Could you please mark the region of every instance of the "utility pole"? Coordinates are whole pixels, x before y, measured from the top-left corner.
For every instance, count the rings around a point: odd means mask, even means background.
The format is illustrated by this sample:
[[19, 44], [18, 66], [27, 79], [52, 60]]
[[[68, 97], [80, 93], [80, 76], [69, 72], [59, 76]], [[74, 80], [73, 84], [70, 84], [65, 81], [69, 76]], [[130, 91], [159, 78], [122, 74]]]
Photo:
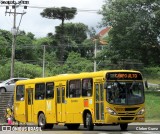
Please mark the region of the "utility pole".
[[43, 77], [45, 77], [45, 56], [46, 46], [44, 44], [43, 49]]
[[94, 61], [94, 72], [96, 72], [96, 60], [97, 48], [97, 39], [94, 39], [95, 43], [94, 58], [95, 58]]
[[10, 78], [13, 78], [14, 76], [14, 65], [15, 53], [16, 39], [16, 33], [17, 35], [16, 30], [16, 8], [14, 8], [14, 12], [13, 16], [14, 18], [13, 23], [12, 36], [13, 34], [12, 45], [12, 50], [11, 63], [11, 67]]
[[[14, 10], [14, 12], [9, 11], [11, 12], [7, 12], [7, 9], [9, 9], [9, 6], [6, 6], [6, 10], [5, 14], [9, 13], [10, 14], [8, 15], [13, 14], [13, 23], [12, 36], [13, 34], [12, 41], [12, 48], [11, 61], [11, 65], [10, 78], [13, 78], [14, 76], [14, 69], [15, 57], [15, 53], [16, 39], [17, 34], [19, 26], [17, 29], [16, 26], [16, 15], [19, 14], [22, 16], [27, 12], [20, 13], [16, 12], [16, 8], [20, 6], [16, 5], [15, 3], [12, 7]], [[24, 8], [26, 9], [26, 5]], [[20, 26], [20, 23], [19, 24]]]

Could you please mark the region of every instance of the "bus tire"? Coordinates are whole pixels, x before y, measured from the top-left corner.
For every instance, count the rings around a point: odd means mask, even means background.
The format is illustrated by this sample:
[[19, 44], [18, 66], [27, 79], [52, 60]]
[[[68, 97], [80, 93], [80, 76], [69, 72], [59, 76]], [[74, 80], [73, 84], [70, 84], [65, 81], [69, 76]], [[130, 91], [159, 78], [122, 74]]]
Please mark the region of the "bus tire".
[[122, 123], [124, 124], [120, 124], [121, 131], [126, 131], [128, 126], [128, 123]]
[[42, 113], [40, 113], [38, 117], [38, 126], [42, 128], [40, 129], [45, 129], [46, 127], [46, 119], [44, 114]]
[[86, 128], [91, 131], [92, 130], [94, 129], [94, 125], [92, 119], [92, 117], [90, 113], [87, 113], [86, 118]]

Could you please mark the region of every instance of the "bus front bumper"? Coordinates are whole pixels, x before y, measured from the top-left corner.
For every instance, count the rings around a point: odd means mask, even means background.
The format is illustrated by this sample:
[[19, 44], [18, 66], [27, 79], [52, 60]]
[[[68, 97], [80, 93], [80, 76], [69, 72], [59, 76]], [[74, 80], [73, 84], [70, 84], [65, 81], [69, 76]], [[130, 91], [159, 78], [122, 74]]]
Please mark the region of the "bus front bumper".
[[145, 122], [145, 118], [144, 115], [129, 116], [121, 116], [111, 115], [107, 115], [107, 117], [105, 121], [105, 122], [110, 124], [114, 124], [117, 123], [115, 124], [120, 123], [125, 123], [140, 122]]

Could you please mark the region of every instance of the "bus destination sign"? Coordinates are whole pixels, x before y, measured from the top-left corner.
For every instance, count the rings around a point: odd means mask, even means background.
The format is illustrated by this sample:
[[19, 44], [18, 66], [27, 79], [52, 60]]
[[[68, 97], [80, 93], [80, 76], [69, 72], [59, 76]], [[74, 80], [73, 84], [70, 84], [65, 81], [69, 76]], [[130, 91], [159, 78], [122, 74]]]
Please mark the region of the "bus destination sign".
[[114, 73], [116, 72], [112, 73], [107, 73], [106, 77], [108, 81], [109, 80], [142, 80], [142, 77], [140, 73], [126, 72], [120, 72]]

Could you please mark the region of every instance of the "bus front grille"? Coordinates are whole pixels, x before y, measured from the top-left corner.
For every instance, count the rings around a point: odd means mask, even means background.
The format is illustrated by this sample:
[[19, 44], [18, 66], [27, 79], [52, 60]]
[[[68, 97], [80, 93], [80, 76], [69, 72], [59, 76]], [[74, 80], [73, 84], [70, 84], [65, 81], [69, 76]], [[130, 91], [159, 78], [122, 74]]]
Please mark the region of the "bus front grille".
[[124, 112], [126, 113], [118, 113], [119, 116], [134, 116], [136, 114], [134, 113]]
[[135, 107], [133, 108], [125, 108], [125, 111], [135, 111], [140, 107]]
[[133, 120], [135, 118], [133, 117], [120, 117], [121, 120]]

